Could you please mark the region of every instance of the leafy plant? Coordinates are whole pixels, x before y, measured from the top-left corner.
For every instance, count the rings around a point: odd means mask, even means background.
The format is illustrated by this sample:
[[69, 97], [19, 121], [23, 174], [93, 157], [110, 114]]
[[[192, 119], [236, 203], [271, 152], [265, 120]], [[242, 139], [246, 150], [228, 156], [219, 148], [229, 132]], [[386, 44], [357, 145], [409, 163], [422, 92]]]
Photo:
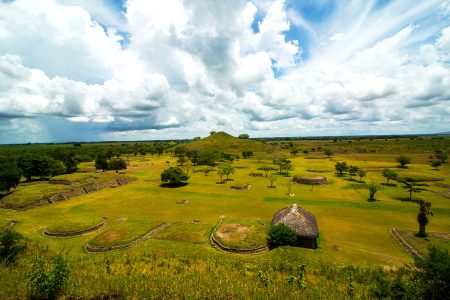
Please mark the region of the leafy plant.
[[295, 245], [296, 241], [297, 241], [297, 237], [294, 231], [285, 225], [283, 224], [280, 224], [276, 225], [272, 225], [269, 230], [268, 237], [268, 244], [270, 249], [273, 249], [280, 246], [289, 245]]
[[5, 264], [9, 264], [15, 262], [18, 255], [26, 250], [26, 244], [24, 243], [24, 239], [21, 234], [16, 232], [11, 229], [7, 229], [7, 230], [3, 232], [0, 236], [0, 263]]

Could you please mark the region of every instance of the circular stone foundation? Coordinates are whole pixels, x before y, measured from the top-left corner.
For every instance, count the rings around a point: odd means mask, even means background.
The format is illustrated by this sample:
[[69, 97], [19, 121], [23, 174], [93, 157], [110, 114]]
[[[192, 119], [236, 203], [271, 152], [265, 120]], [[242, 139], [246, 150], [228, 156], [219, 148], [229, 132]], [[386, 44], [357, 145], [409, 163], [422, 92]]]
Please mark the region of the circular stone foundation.
[[329, 184], [329, 183], [328, 179], [324, 176], [294, 176], [293, 179], [294, 182], [303, 184], [312, 185], [320, 185]]

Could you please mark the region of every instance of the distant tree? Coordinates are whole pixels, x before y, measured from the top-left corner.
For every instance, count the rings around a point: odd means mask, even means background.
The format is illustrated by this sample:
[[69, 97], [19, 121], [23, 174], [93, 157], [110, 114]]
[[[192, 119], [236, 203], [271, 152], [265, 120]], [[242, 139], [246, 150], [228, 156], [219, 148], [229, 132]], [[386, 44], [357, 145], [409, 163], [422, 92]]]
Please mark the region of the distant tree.
[[417, 236], [421, 237], [425, 237], [426, 236], [426, 232], [425, 230], [427, 225], [429, 221], [429, 216], [433, 216], [433, 212], [431, 210], [431, 206], [432, 206], [430, 202], [426, 202], [422, 200], [418, 200], [419, 208], [419, 212], [417, 216], [417, 220], [419, 224], [419, 231], [417, 235]]
[[368, 188], [369, 192], [369, 201], [375, 201], [375, 195], [378, 189], [378, 186], [376, 184], [372, 183], [373, 184], [370, 184]]
[[299, 152], [300, 151], [296, 148], [293, 149], [289, 152], [293, 155], [297, 155]]
[[358, 173], [359, 178], [360, 178], [359, 182], [362, 182], [362, 178], [365, 177], [366, 177], [367, 173], [367, 171], [363, 169], [359, 168], [357, 173]]
[[1, 157], [0, 160], [0, 191], [9, 191], [11, 188], [15, 188], [19, 183], [22, 175], [22, 171], [17, 167], [16, 162], [10, 159], [5, 158]]
[[273, 170], [273, 168], [267, 165], [265, 165], [257, 169], [260, 170], [264, 171], [265, 175], [266, 178], [268, 176], [268, 172]]
[[174, 154], [178, 156], [185, 156], [187, 154], [188, 150], [189, 149], [185, 146], [183, 145], [179, 145], [177, 146], [176, 146], [174, 150]]
[[96, 159], [95, 164], [96, 169], [101, 169], [104, 173], [104, 171], [109, 169], [109, 166], [107, 158], [105, 154], [98, 154]]
[[411, 162], [410, 158], [406, 156], [402, 155], [398, 157], [397, 156], [396, 161], [400, 164], [398, 165], [402, 168], [404, 168], [408, 165], [406, 164], [410, 164]]
[[328, 158], [332, 156], [334, 153], [331, 149], [326, 149], [325, 148], [324, 153]]
[[253, 151], [247, 150], [246, 150], [242, 152], [242, 157], [244, 158], [248, 158], [252, 156], [253, 156]]
[[216, 153], [210, 152], [203, 152], [199, 154], [196, 164], [199, 165], [204, 165], [213, 166], [215, 165], [215, 161], [218, 159], [218, 155]]
[[118, 173], [118, 170], [123, 170], [127, 168], [127, 164], [126, 163], [123, 159], [119, 158], [114, 158], [109, 161], [109, 169], [114, 170], [115, 170], [116, 173]]
[[225, 175], [227, 180], [229, 179], [229, 175], [234, 173], [235, 170], [232, 164], [228, 162], [226, 162], [222, 164], [218, 167], [218, 172], [224, 173], [222, 174]]
[[223, 183], [223, 181], [224, 183], [223, 178], [225, 174], [222, 169], [219, 168], [217, 171], [217, 174], [219, 178], [219, 183]]
[[290, 160], [288, 160], [283, 164], [283, 168], [285, 175], [285, 176], [289, 176], [289, 172], [293, 170], [294, 170], [294, 166]]
[[335, 165], [336, 172], [340, 175], [338, 176], [343, 176], [347, 171], [348, 167], [347, 163], [345, 161], [343, 162], [337, 162]]
[[168, 183], [173, 186], [181, 184], [189, 179], [189, 176], [185, 173], [183, 172], [182, 168], [178, 167], [170, 167], [162, 172], [161, 175], [161, 181], [165, 183]]
[[270, 181], [270, 186], [268, 187], [273, 188], [275, 187], [274, 184], [277, 180], [278, 179], [276, 175], [272, 174], [272, 175], [268, 177], [269, 183]]
[[273, 164], [277, 165], [279, 168], [279, 174], [285, 174], [290, 170], [286, 170], [288, 169], [292, 170], [290, 166], [292, 162], [289, 160], [285, 158], [279, 157], [275, 157], [277, 158], [273, 159]]
[[352, 166], [352, 165], [348, 167], [348, 171], [350, 178], [351, 180], [353, 175], [354, 177], [357, 173], [359, 169], [357, 166]]
[[50, 169], [50, 175], [53, 176], [61, 175], [66, 173], [67, 171], [67, 170], [66, 166], [63, 164], [64, 163], [58, 160], [55, 160], [51, 166]]
[[200, 170], [204, 173], [204, 176], [208, 176], [208, 175], [210, 172], [215, 170], [214, 168], [210, 167], [206, 167]]
[[438, 167], [442, 165], [440, 164], [442, 164], [440, 160], [436, 160], [432, 162], [431, 165], [433, 167], [437, 170], [438, 170]]
[[307, 154], [310, 152], [306, 149], [305, 149], [301, 152], [306, 155]]
[[407, 177], [400, 177], [395, 180], [403, 185], [403, 188], [407, 189], [409, 192], [409, 200], [412, 201], [412, 194], [415, 193], [419, 193], [422, 191], [426, 190], [426, 189], [419, 187], [417, 183], [414, 179]]
[[216, 131], [210, 131], [210, 135], [212, 136], [212, 135], [216, 134]]
[[249, 139], [249, 135], [247, 134], [241, 134], [237, 137], [240, 139]]
[[264, 153], [260, 152], [258, 152], [254, 154], [255, 157], [258, 161], [259, 164], [261, 161], [264, 157]]
[[178, 162], [179, 166], [183, 166], [187, 161], [185, 157], [183, 156], [185, 155], [180, 155], [177, 160], [177, 164]]
[[51, 166], [53, 165], [54, 161], [49, 157], [30, 154], [22, 156], [17, 160], [17, 166], [22, 170], [23, 174], [27, 180], [27, 181], [31, 181], [31, 178], [36, 176], [42, 177], [49, 176], [51, 171]]
[[236, 158], [237, 157], [233, 154], [227, 153], [223, 153], [222, 155], [223, 159], [232, 163]]
[[443, 164], [447, 163], [448, 157], [449, 156], [442, 151], [442, 150], [437, 149], [436, 151], [435, 149], [435, 154], [436, 160], [440, 161]]
[[297, 237], [294, 231], [285, 225], [283, 224], [279, 224], [277, 225], [272, 225], [269, 230], [268, 237], [268, 245], [270, 249], [273, 249], [280, 246], [291, 245], [291, 246], [295, 245], [296, 241], [297, 241]]
[[194, 136], [193, 141], [201, 140], [201, 137], [195, 137]]
[[389, 184], [389, 180], [396, 180], [398, 177], [398, 175], [394, 170], [385, 168], [386, 169], [383, 169], [381, 173], [383, 177], [385, 177], [387, 180], [386, 184]]

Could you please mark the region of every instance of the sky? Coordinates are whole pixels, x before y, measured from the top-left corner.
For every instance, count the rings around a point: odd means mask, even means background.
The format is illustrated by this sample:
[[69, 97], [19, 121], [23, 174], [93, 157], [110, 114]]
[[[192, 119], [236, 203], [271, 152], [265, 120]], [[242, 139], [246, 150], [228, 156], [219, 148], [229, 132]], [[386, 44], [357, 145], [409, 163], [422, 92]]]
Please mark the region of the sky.
[[343, 1], [321, 0], [217, 0], [0, 0], [0, 144], [17, 143], [124, 140], [185, 139], [207, 135], [211, 131], [225, 131], [232, 134], [248, 133], [252, 137], [441, 133], [450, 131], [450, 0], [353, 0]]

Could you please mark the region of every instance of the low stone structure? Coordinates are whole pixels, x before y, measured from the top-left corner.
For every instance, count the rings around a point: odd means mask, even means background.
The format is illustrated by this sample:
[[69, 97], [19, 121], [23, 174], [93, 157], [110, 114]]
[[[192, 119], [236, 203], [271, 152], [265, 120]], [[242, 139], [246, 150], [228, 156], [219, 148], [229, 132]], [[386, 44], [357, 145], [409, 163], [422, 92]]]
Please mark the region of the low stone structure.
[[272, 220], [272, 225], [276, 225], [283, 224], [293, 230], [297, 236], [297, 240], [296, 245], [300, 247], [310, 248], [314, 249], [317, 248], [317, 239], [319, 234], [318, 229], [317, 223], [315, 217], [309, 212], [300, 207], [298, 207], [296, 203], [290, 206], [282, 209], [275, 213]]
[[245, 184], [247, 185], [237, 185], [231, 186], [231, 189], [236, 190], [249, 190], [251, 189], [251, 185], [249, 184]]
[[324, 176], [294, 176], [293, 179], [294, 182], [303, 184], [312, 185], [320, 185], [329, 184], [329, 183], [328, 179]]

